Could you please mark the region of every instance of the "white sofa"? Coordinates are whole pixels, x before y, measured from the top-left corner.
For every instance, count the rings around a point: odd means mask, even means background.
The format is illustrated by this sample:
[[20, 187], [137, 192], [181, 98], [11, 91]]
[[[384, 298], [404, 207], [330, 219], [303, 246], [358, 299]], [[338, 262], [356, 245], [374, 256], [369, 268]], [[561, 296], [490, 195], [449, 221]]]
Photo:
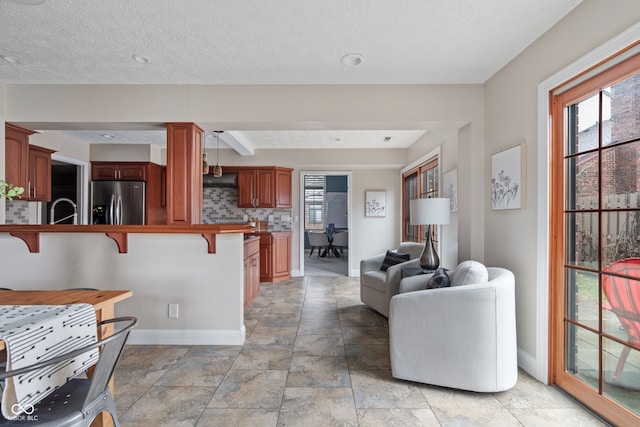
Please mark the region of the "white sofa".
[[[507, 390], [516, 384], [518, 375], [515, 309], [515, 281], [513, 273], [503, 268], [486, 268], [479, 263], [486, 271], [485, 279], [475, 283], [459, 284], [462, 274], [458, 275], [458, 268], [468, 268], [473, 261], [464, 261], [450, 275], [452, 287], [425, 289], [427, 281], [431, 275], [415, 276], [402, 280], [399, 294], [391, 298], [389, 324], [391, 368], [393, 377], [400, 379], [441, 386], [478, 392], [497, 392]], [[463, 274], [468, 280], [470, 276], [467, 271]]]
[[392, 296], [398, 294], [399, 290], [399, 285], [402, 278], [402, 267], [419, 267], [419, 258], [424, 248], [423, 244], [412, 242], [403, 242], [393, 251], [401, 253], [410, 254], [410, 260], [390, 267], [385, 271], [379, 270], [386, 256], [386, 252], [367, 259], [361, 260], [360, 265], [360, 294], [362, 302], [386, 317], [389, 317], [389, 302]]

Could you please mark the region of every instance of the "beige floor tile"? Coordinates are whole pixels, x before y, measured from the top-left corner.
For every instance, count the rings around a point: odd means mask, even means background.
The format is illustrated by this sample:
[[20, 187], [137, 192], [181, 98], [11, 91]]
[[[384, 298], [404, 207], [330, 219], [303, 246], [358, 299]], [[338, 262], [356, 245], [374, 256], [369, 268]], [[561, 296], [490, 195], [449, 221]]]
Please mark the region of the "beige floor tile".
[[286, 383], [287, 387], [351, 387], [349, 372], [347, 368], [346, 359], [344, 356], [301, 356], [296, 355], [292, 358]]
[[570, 408], [546, 408], [524, 409], [515, 409], [511, 411], [518, 420], [526, 427], [536, 427], [540, 426], [549, 427], [567, 427], [565, 426], [578, 427], [607, 426], [607, 425], [582, 408], [576, 407]]
[[503, 405], [509, 409], [538, 408], [565, 408], [575, 406], [575, 402], [558, 389], [547, 386], [536, 380], [522, 370], [519, 370], [518, 377], [518, 381], [515, 387], [507, 391], [501, 393], [497, 393], [496, 397]]
[[194, 426], [216, 389], [212, 387], [152, 387], [130, 408], [118, 418], [123, 426], [141, 425], [146, 426]]
[[389, 350], [388, 345], [378, 344], [345, 344], [345, 350], [350, 371], [351, 370], [387, 370], [391, 369]]
[[294, 348], [295, 355], [314, 356], [344, 356], [345, 354], [342, 335], [302, 335], [296, 337]]
[[420, 391], [419, 387], [413, 383], [396, 380], [392, 378], [390, 371], [358, 371], [350, 370], [351, 381], [356, 404], [356, 407], [360, 409], [381, 408], [411, 408], [415, 409], [424, 408], [429, 408], [427, 401]]
[[185, 356], [175, 363], [155, 384], [159, 386], [200, 386], [217, 387], [225, 376], [234, 361], [233, 357], [209, 356], [205, 357]]
[[359, 427], [440, 427], [440, 424], [433, 413], [430, 409], [357, 409]]
[[340, 321], [337, 319], [325, 319], [321, 320], [317, 319], [313, 319], [311, 320], [301, 320], [298, 327], [298, 335], [333, 335], [340, 334]]
[[345, 344], [383, 344], [388, 345], [389, 341], [388, 328], [384, 327], [361, 327], [347, 326], [341, 328], [342, 335]]
[[209, 408], [235, 408], [272, 409], [279, 408], [281, 403], [287, 375], [288, 371], [284, 370], [230, 370], [218, 388], [207, 406]]
[[268, 345], [254, 344], [246, 344], [233, 363], [232, 369], [267, 370], [285, 370], [289, 369], [293, 349], [293, 345], [286, 345], [272, 344]]
[[297, 327], [283, 327], [279, 328], [273, 327], [265, 327], [258, 324], [249, 337], [245, 340], [245, 344], [273, 344], [290, 345], [295, 343], [297, 331]]
[[491, 426], [495, 427], [510, 426], [520, 426], [518, 420], [500, 402], [493, 393], [476, 393], [437, 387], [421, 386], [421, 390], [437, 418], [442, 426]]
[[198, 427], [233, 427], [242, 426], [265, 427], [274, 427], [277, 425], [279, 409], [206, 409], [202, 414], [196, 425]]
[[301, 426], [301, 427], [320, 426], [357, 426], [358, 424], [351, 388], [297, 387], [286, 387], [277, 425], [290, 427]]

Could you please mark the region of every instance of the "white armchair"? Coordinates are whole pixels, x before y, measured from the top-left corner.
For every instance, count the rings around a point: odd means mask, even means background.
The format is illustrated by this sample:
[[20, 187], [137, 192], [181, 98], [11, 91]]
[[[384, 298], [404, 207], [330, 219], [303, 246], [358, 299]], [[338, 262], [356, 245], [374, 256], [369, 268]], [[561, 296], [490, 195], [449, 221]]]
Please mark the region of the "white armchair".
[[389, 302], [392, 296], [398, 294], [399, 290], [399, 285], [402, 278], [401, 268], [406, 267], [419, 267], [419, 258], [425, 245], [419, 243], [411, 242], [402, 242], [395, 251], [401, 253], [406, 253], [410, 254], [410, 260], [390, 267], [385, 271], [379, 270], [385, 258], [386, 253], [380, 254], [368, 259], [361, 260], [360, 265], [360, 294], [362, 302], [386, 317], [389, 317]]
[[450, 274], [452, 287], [412, 291], [419, 287], [423, 288], [431, 275], [416, 276], [402, 280], [400, 293], [391, 299], [389, 324], [391, 368], [393, 377], [405, 380], [478, 392], [499, 392], [513, 387], [517, 381], [517, 354], [515, 308], [515, 281], [513, 273], [504, 268], [486, 268], [488, 279], [478, 283], [455, 286], [457, 271]]

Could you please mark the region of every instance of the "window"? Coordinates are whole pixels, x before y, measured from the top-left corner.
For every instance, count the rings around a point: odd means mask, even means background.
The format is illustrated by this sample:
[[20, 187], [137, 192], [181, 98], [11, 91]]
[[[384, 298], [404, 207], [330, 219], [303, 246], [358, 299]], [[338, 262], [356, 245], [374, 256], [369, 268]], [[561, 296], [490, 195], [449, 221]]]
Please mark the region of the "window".
[[[435, 197], [439, 197], [440, 172], [437, 157], [428, 160], [417, 167], [403, 174], [403, 241], [423, 242], [424, 235], [421, 225], [410, 225], [409, 210], [410, 200], [420, 198]], [[436, 234], [434, 229], [434, 238], [437, 242]]]
[[323, 230], [324, 228], [325, 213], [324, 209], [325, 205], [325, 175], [304, 175], [304, 184], [305, 228], [306, 230], [315, 229]]

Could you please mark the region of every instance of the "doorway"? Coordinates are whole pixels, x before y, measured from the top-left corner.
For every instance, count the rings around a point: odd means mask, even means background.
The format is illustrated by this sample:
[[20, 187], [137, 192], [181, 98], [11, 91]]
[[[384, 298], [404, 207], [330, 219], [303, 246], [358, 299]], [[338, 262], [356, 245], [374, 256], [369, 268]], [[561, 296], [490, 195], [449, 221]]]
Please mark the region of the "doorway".
[[[300, 264], [302, 276], [349, 276], [351, 261], [349, 254], [349, 250], [351, 238], [350, 229], [350, 217], [349, 213], [350, 199], [349, 189], [350, 173], [334, 171], [329, 172], [317, 171], [301, 172], [300, 178], [301, 198], [301, 208], [300, 233], [301, 237]], [[320, 235], [327, 240], [321, 248], [314, 247], [310, 239], [310, 234], [312, 239]]]
[[87, 211], [86, 207], [88, 198], [88, 163], [53, 155], [52, 154], [51, 171], [51, 201], [46, 203], [42, 203], [42, 208], [41, 217], [47, 224], [51, 224], [51, 207], [56, 200], [63, 199], [67, 199], [71, 201], [76, 205], [75, 210], [71, 203], [65, 202], [59, 202], [55, 207], [55, 219], [56, 224], [73, 224], [73, 214], [77, 212], [77, 224], [87, 224]]

